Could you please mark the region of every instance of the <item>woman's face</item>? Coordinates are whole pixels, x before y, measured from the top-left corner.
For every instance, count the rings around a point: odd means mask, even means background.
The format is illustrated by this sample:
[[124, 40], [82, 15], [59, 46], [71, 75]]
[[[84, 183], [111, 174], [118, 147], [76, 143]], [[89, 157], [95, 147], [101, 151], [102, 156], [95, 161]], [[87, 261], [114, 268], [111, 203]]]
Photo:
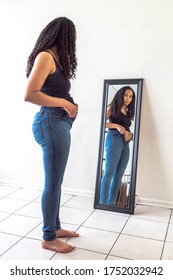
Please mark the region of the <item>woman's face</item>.
[[127, 106], [131, 103], [133, 95], [133, 91], [131, 89], [127, 89], [124, 94], [124, 104], [122, 105]]

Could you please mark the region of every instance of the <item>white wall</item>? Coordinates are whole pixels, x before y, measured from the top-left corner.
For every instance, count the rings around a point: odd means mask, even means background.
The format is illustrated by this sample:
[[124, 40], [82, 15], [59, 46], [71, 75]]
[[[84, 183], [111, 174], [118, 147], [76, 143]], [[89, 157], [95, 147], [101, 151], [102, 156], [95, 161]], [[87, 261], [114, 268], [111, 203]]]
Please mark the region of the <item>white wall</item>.
[[172, 146], [173, 128], [173, 112], [172, 108], [173, 100], [172, 88], [173, 74], [172, 68], [173, 62], [173, 19], [172, 15], [173, 5], [173, 0], [58, 0], [51, 0], [47, 1], [37, 0], [0, 0], [0, 20], [1, 32], [0, 57], [1, 65], [0, 69], [1, 85], [0, 129], [1, 133], [0, 144], [0, 175], [1, 183], [7, 183], [36, 186], [41, 188], [43, 183], [43, 176], [40, 147], [34, 142], [31, 130], [32, 118], [38, 107], [23, 101], [24, 89], [26, 80], [25, 75], [26, 60], [32, 49], [36, 39], [42, 28], [51, 20], [59, 16], [66, 16], [72, 19], [76, 25], [77, 31], [78, 72], [77, 78], [73, 84], [71, 93], [80, 107], [78, 117], [72, 130], [72, 146], [63, 186], [64, 189], [80, 193], [93, 194], [95, 187], [102, 101], [103, 79], [134, 78], [144, 78], [139, 155], [137, 181], [137, 195], [143, 200], [173, 205], [172, 167], [173, 150]]

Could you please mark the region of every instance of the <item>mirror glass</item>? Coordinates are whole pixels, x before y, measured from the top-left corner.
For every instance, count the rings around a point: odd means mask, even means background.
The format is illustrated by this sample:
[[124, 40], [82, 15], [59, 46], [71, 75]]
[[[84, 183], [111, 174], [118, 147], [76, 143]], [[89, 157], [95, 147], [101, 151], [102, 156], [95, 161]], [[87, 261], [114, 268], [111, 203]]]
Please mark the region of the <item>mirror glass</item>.
[[103, 99], [99, 151], [94, 204], [94, 208], [97, 209], [134, 214], [135, 195], [137, 166], [138, 148], [139, 141], [140, 119], [141, 109], [142, 93], [143, 79], [116, 79], [104, 80]]

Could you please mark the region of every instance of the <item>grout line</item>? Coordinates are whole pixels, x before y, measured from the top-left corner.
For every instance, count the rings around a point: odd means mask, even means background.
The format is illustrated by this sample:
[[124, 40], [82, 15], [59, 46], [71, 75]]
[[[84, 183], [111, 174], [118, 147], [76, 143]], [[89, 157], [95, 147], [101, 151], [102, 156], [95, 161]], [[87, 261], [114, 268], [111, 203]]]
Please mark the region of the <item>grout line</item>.
[[[129, 220], [131, 216], [131, 214], [126, 221], [124, 225], [118, 235], [116, 239], [115, 240], [115, 241], [109, 251], [107, 255], [107, 257], [109, 256], [112, 249], [119, 238], [124, 228]], [[107, 259], [108, 258], [106, 258], [106, 259]]]
[[[114, 233], [118, 234], [121, 232], [115, 231], [104, 229], [98, 228], [90, 226], [85, 226], [84, 224], [83, 228], [87, 228], [96, 230], [105, 232], [110, 233]], [[80, 227], [82, 226], [81, 224]]]
[[[16, 210], [11, 214], [14, 214], [20, 210], [27, 206], [32, 202], [34, 202], [32, 200], [30, 201], [22, 200], [27, 202], [29, 203], [27, 203]], [[9, 198], [15, 200], [21, 200], [19, 199]], [[26, 216], [26, 215], [25, 214], [25, 216]]]
[[[82, 222], [76, 230], [77, 232], [87, 220], [95, 211], [95, 209], [91, 212], [93, 213], [90, 213], [88, 217]], [[70, 237], [69, 237], [66, 242], [69, 241]]]
[[36, 240], [38, 239], [31, 238], [27, 238], [27, 235], [31, 232], [37, 227], [41, 224], [42, 223], [39, 224], [33, 228], [23, 236], [12, 234], [4, 232], [1, 232], [8, 235], [10, 235], [20, 237], [22, 238], [20, 239], [5, 251], [0, 255], [0, 258], [2, 256], [12, 248], [25, 238], [29, 239], [33, 239]]
[[72, 197], [71, 197], [67, 200], [61, 205], [59, 206], [62, 207], [63, 206], [75, 197], [77, 195], [72, 195]]
[[154, 222], [167, 224], [169, 221], [170, 220], [166, 221], [159, 221], [154, 219], [150, 219], [138, 217], [131, 216], [133, 217], [130, 218], [135, 219], [141, 220]]
[[164, 241], [162, 250], [160, 258], [160, 261], [162, 259], [165, 246], [166, 242], [167, 234], [168, 236], [168, 231], [171, 219], [171, 217], [173, 214], [173, 210], [171, 210], [171, 211], [168, 223], [166, 232]]
[[152, 238], [150, 237], [146, 237], [138, 235], [131, 234], [125, 233], [120, 233], [125, 236], [127, 236], [125, 235], [139, 238], [144, 239], [155, 241], [158, 241], [163, 243], [164, 241], [164, 240]]
[[[19, 240], [12, 245], [0, 255], [0, 257], [1, 257], [11, 249], [21, 241], [24, 237], [18, 236], [19, 235], [9, 234], [13, 236], [21, 237]], [[4, 233], [7, 234], [9, 233]]]
[[21, 189], [23, 189], [19, 187], [17, 190], [13, 191], [12, 192], [7, 194], [8, 195], [6, 195], [1, 198], [7, 198], [8, 196], [13, 194]]

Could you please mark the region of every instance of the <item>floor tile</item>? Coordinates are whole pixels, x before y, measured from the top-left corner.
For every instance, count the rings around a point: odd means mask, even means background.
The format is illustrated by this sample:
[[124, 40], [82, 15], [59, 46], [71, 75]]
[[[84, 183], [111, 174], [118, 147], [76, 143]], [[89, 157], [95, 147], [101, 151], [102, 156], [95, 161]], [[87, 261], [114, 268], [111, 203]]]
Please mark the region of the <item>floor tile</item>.
[[93, 210], [94, 199], [93, 197], [85, 196], [74, 196], [71, 200], [65, 203], [65, 206], [70, 207], [84, 209]]
[[92, 211], [81, 209], [80, 210], [78, 209], [62, 206], [60, 209], [60, 218], [62, 222], [72, 224], [81, 225], [89, 216], [92, 212]]
[[101, 254], [96, 252], [89, 251], [77, 248], [75, 248], [75, 250], [67, 254], [62, 254], [58, 253], [51, 259], [54, 260], [103, 260], [107, 257], [106, 256], [105, 254]]
[[73, 195], [69, 195], [69, 194], [62, 193], [61, 198], [60, 204], [61, 206], [68, 202], [69, 201], [74, 197]]
[[21, 188], [17, 188], [5, 186], [0, 186], [0, 196], [2, 196], [3, 197], [13, 193]]
[[124, 226], [128, 219], [128, 217], [127, 216], [119, 215], [114, 215], [109, 212], [105, 213], [95, 212], [91, 214], [91, 215], [83, 225], [84, 226], [96, 228], [115, 232], [120, 232]]
[[168, 222], [170, 217], [171, 211], [171, 210], [166, 208], [160, 207], [149, 206], [137, 205], [135, 208], [135, 213], [134, 211], [135, 218], [140, 218], [152, 220], [163, 222]]
[[162, 258], [162, 260], [173, 260], [173, 243], [166, 242], [164, 248]]
[[23, 200], [8, 198], [4, 198], [0, 200], [0, 211], [11, 213], [13, 213], [18, 210], [24, 206], [28, 204], [28, 202]]
[[1, 212], [0, 213], [0, 222], [6, 218], [12, 214]]
[[167, 227], [167, 223], [160, 222], [147, 220], [130, 217], [122, 232], [123, 233], [138, 236], [142, 237], [151, 238], [159, 240], [164, 240], [165, 238]]
[[89, 250], [101, 253], [108, 254], [118, 236], [118, 234], [116, 233], [94, 229], [83, 227], [82, 227], [78, 230], [80, 233], [80, 237], [71, 239], [69, 241], [70, 244], [74, 245], [78, 248]]
[[161, 256], [163, 246], [163, 242], [162, 241], [154, 240], [138, 237], [127, 235], [121, 234], [118, 239], [111, 251], [110, 254], [118, 257], [122, 257], [131, 259], [140, 260], [144, 259], [149, 260], [159, 260]]
[[30, 217], [34, 217], [37, 218], [42, 219], [41, 205], [39, 203], [35, 202], [30, 202], [30, 203], [26, 205], [26, 206], [21, 209], [17, 211], [16, 210], [16, 214], [22, 215]]
[[7, 250], [10, 248], [22, 238], [20, 237], [4, 233], [0, 233], [0, 255], [1, 255]]
[[11, 198], [21, 199], [29, 201], [33, 200], [37, 198], [41, 195], [41, 191], [40, 190], [24, 189], [22, 188], [17, 191], [7, 196]]
[[166, 240], [166, 242], [173, 242], [173, 224], [169, 224], [167, 235]]
[[30, 232], [25, 236], [28, 238], [36, 239], [41, 241], [42, 239], [42, 223], [41, 223]]
[[23, 236], [25, 235], [33, 229], [40, 223], [40, 219], [27, 217], [23, 216], [15, 215], [11, 215], [0, 223], [0, 232], [10, 233], [16, 235]]
[[41, 202], [41, 195], [32, 202], [42, 203]]
[[173, 209], [172, 211], [172, 215], [171, 216], [170, 223], [173, 223]]
[[54, 252], [49, 250], [46, 250], [41, 247], [40, 241], [32, 239], [31, 239], [24, 238], [20, 241], [13, 247], [3, 255], [2, 256], [0, 259], [5, 260], [49, 260], [54, 254]]
[[122, 213], [114, 211], [110, 211], [98, 209], [95, 209], [95, 212], [106, 214], [119, 215], [126, 217], [130, 217], [130, 214]]

